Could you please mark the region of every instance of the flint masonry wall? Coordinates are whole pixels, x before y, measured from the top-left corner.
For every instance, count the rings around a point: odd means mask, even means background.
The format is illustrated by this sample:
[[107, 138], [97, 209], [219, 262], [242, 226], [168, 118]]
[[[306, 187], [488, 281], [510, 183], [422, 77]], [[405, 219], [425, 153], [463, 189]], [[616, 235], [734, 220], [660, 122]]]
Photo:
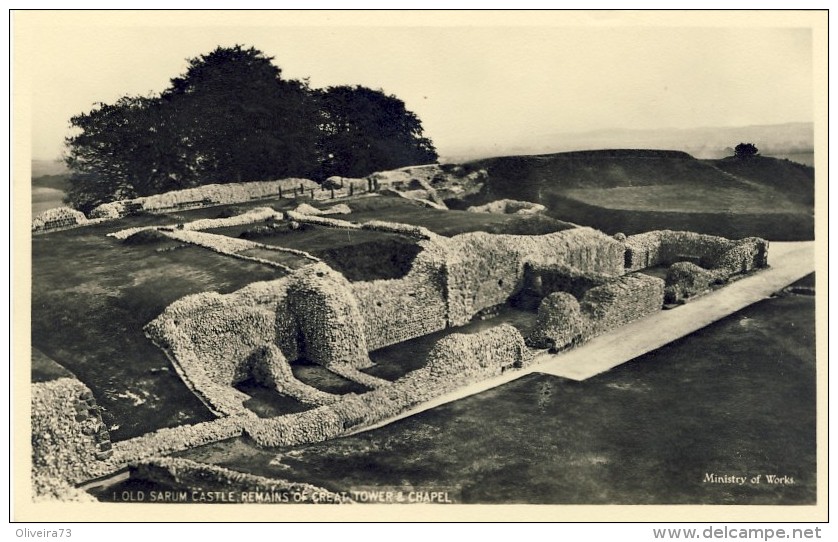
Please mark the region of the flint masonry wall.
[[522, 366], [532, 359], [518, 330], [506, 323], [496, 327], [473, 335], [453, 334], [440, 340], [431, 351], [428, 364], [422, 368], [411, 372], [388, 386], [359, 395], [345, 395], [334, 403], [304, 412], [267, 419], [243, 419], [244, 430], [261, 446], [287, 446], [322, 441], [337, 437], [354, 428], [375, 423], [400, 413], [413, 406], [468, 383], [501, 373], [506, 366], [513, 365]]
[[426, 369], [432, 379], [455, 378], [475, 372], [498, 374], [505, 368], [513, 366], [520, 367], [531, 358], [523, 338], [516, 328], [508, 324], [502, 324], [498, 326], [477, 334], [464, 334], [454, 333], [439, 340], [428, 354]]
[[276, 335], [280, 348], [288, 359], [304, 358], [327, 367], [331, 365], [346, 365], [357, 368], [369, 367], [372, 363], [368, 356], [368, 347], [364, 330], [364, 319], [347, 278], [320, 262], [300, 269], [290, 277], [284, 311], [278, 310], [276, 318]]
[[676, 262], [669, 267], [665, 281], [665, 302], [672, 303], [700, 294], [708, 290], [719, 274], [718, 272], [710, 271], [690, 262]]
[[525, 264], [540, 266], [560, 264], [574, 268], [580, 272], [590, 272], [613, 276], [623, 274], [624, 254], [623, 244], [601, 233], [589, 228], [575, 228], [541, 236], [495, 235], [479, 232], [468, 233], [454, 236], [447, 245], [446, 273], [448, 294], [449, 325], [458, 326], [466, 323], [481, 310], [504, 303], [523, 286]]
[[590, 330], [590, 324], [587, 319], [582, 313], [579, 302], [574, 296], [566, 292], [558, 291], [550, 294], [541, 301], [538, 312], [536, 323], [526, 336], [526, 344], [536, 348], [559, 348], [580, 343], [591, 335]]
[[146, 334], [176, 361], [174, 365], [183, 380], [212, 411], [219, 414], [249, 413], [241, 404], [249, 397], [232, 387], [250, 376], [250, 355], [259, 347], [274, 342], [277, 311], [285, 297], [289, 279], [285, 277], [279, 280], [252, 284], [232, 294], [225, 295], [209, 292], [184, 297], [167, 307], [161, 315], [146, 326]]
[[689, 261], [707, 269], [721, 269], [733, 274], [767, 266], [767, 258], [768, 242], [761, 238], [750, 237], [739, 240], [731, 240], [720, 237], [681, 231], [659, 230], [627, 237], [625, 242], [626, 250], [626, 270], [633, 271], [660, 265], [668, 265], [680, 261]]
[[445, 295], [445, 280], [439, 247], [434, 242], [420, 241], [420, 245], [423, 249], [416, 257], [408, 274], [400, 279], [382, 280], [352, 283], [351, 287], [364, 321], [364, 331], [369, 349], [373, 350], [432, 333], [447, 328], [447, 305]]
[[32, 221], [32, 232], [37, 233], [66, 228], [87, 223], [88, 220], [83, 213], [74, 209], [67, 207], [59, 207], [46, 210], [34, 217]]
[[269, 344], [258, 348], [252, 352], [248, 360], [248, 369], [250, 374], [257, 383], [308, 404], [315, 405], [321, 405], [333, 402], [337, 399], [336, 395], [325, 392], [298, 380], [294, 375], [286, 358], [275, 344]]
[[72, 484], [95, 475], [99, 462], [106, 461], [111, 457], [112, 447], [107, 429], [103, 423], [93, 396], [89, 389], [77, 379], [64, 377], [53, 380], [32, 384], [31, 432], [32, 438], [32, 475], [33, 493], [35, 500], [59, 499], [64, 500], [94, 500], [90, 496], [75, 489]]
[[664, 280], [639, 273], [635, 273], [617, 278], [607, 283], [588, 290], [580, 301], [567, 292], [556, 292], [549, 295], [544, 299], [539, 307], [537, 322], [528, 335], [526, 341], [528, 345], [540, 348], [554, 347], [560, 348], [579, 343], [644, 316], [661, 310], [664, 299]]
[[240, 183], [212, 184], [132, 199], [107, 203], [94, 209], [90, 215], [96, 217], [116, 218], [134, 210], [141, 210], [149, 212], [159, 212], [214, 205], [240, 203], [263, 198], [278, 197], [281, 193], [289, 197], [298, 190], [302, 193], [320, 192], [320, 185], [308, 179], [290, 178], [281, 180]]
[[660, 311], [663, 305], [664, 289], [664, 280], [639, 273], [624, 276], [588, 291], [583, 298], [580, 304], [580, 308], [590, 323], [592, 335], [598, 335], [654, 312]]
[[602, 285], [613, 279], [613, 276], [602, 273], [592, 272], [582, 272], [572, 267], [562, 264], [526, 264], [525, 269], [525, 284], [529, 289], [543, 297], [555, 292], [566, 292], [578, 299], [582, 298], [586, 292], [592, 288]]

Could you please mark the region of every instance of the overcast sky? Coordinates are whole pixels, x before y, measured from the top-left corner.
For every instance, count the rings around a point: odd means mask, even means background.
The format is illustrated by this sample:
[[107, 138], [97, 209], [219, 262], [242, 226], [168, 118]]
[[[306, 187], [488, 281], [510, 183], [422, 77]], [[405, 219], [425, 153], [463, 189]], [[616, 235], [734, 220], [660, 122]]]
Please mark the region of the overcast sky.
[[124, 95], [159, 93], [168, 86], [169, 79], [185, 71], [187, 58], [209, 52], [218, 45], [249, 44], [273, 57], [287, 79], [309, 77], [313, 87], [358, 83], [399, 96], [418, 115], [441, 155], [466, 146], [512, 145], [526, 135], [618, 128], [683, 128], [813, 121], [812, 31], [807, 28], [717, 28], [613, 26], [429, 26], [411, 27], [345, 26], [284, 26], [283, 14], [273, 13], [249, 19], [264, 26], [227, 25], [222, 24], [187, 26], [146, 16], [130, 26], [83, 22], [43, 27], [16, 38], [15, 48], [31, 86], [33, 158], [49, 159], [60, 155], [70, 116], [91, 110], [95, 102], [112, 102]]

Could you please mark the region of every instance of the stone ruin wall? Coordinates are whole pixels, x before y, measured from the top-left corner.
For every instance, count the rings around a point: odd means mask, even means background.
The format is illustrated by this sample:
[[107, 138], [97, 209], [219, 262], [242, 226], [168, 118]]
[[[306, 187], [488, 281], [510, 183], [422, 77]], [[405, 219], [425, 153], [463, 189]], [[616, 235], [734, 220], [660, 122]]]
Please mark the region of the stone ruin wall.
[[[432, 238], [416, 241], [423, 247], [408, 275], [400, 279], [352, 283], [323, 263], [311, 264], [281, 279], [251, 285], [231, 294], [206, 293], [186, 297], [174, 303], [146, 328], [150, 337], [174, 358], [185, 382], [215, 413], [242, 414], [249, 412], [241, 403], [248, 398], [232, 386], [256, 376], [312, 405], [331, 401], [293, 379], [287, 364], [302, 357], [336, 370], [360, 369], [371, 365], [367, 352], [468, 322], [478, 311], [505, 303], [521, 286], [525, 264], [531, 261], [539, 265], [568, 261], [586, 270], [615, 274], [622, 270], [621, 244], [596, 231], [582, 228], [541, 236], [466, 234], [447, 240], [424, 231], [410, 231], [419, 236]], [[253, 356], [274, 343], [279, 348], [275, 356]], [[393, 225], [375, 225], [390, 232]]]
[[587, 272], [616, 276], [623, 274], [624, 252], [623, 244], [601, 233], [589, 228], [575, 228], [541, 236], [507, 235], [494, 235], [481, 232], [466, 233], [453, 237], [448, 246], [448, 258], [446, 266], [449, 312], [449, 326], [463, 325], [482, 310], [505, 303], [523, 287], [526, 264], [541, 266], [560, 264], [572, 267], [583, 273]]
[[41, 233], [49, 231], [59, 230], [89, 223], [87, 217], [80, 211], [67, 207], [58, 207], [43, 211], [33, 218], [31, 229], [33, 233]]
[[567, 292], [555, 292], [547, 296], [539, 307], [536, 324], [528, 335], [526, 340], [528, 345], [539, 348], [561, 348], [575, 345], [620, 326], [662, 309], [664, 298], [664, 280], [639, 273], [635, 273], [617, 278], [587, 291], [580, 301]]
[[526, 345], [540, 349], [553, 348], [559, 348], [580, 343], [590, 336], [589, 323], [582, 313], [578, 300], [568, 292], [556, 291], [545, 297], [539, 305], [536, 323], [528, 333], [526, 339]]
[[681, 231], [659, 230], [627, 237], [625, 242], [627, 271], [634, 271], [661, 265], [670, 265], [679, 261], [690, 261], [706, 269], [725, 270], [729, 275], [767, 266], [768, 241], [760, 238], [752, 237], [736, 240], [731, 240], [721, 237]]
[[34, 500], [63, 500], [94, 501], [91, 496], [72, 486], [82, 480], [95, 477], [100, 462], [107, 461], [113, 453], [108, 430], [102, 421], [99, 409], [90, 390], [75, 378], [62, 377], [51, 381], [32, 384], [31, 420], [32, 450], [32, 487]]
[[319, 263], [302, 268], [289, 277], [285, 306], [276, 312], [276, 335], [281, 349], [286, 358], [292, 360], [304, 358], [327, 367], [334, 365], [342, 365], [358, 368], [369, 367], [372, 363], [369, 358], [362, 314], [349, 282], [345, 277], [325, 264]]
[[480, 213], [503, 214], [508, 214], [531, 215], [546, 212], [547, 208], [541, 204], [525, 201], [509, 199], [500, 199], [485, 204], [466, 208], [466, 212]]
[[538, 264], [526, 264], [525, 269], [525, 287], [542, 298], [554, 292], [565, 292], [580, 300], [585, 293], [592, 288], [605, 284], [614, 278], [612, 275], [594, 272], [581, 272], [577, 269], [563, 264], [552, 264], [548, 265]]
[[266, 418], [243, 414], [227, 416], [212, 421], [161, 429], [129, 440], [115, 443], [113, 457], [94, 466], [91, 473], [78, 481], [111, 474], [128, 464], [135, 464], [163, 455], [247, 434], [259, 446], [269, 447], [290, 446], [320, 442], [343, 435], [356, 428], [372, 425], [447, 392], [501, 373], [508, 366], [524, 366], [533, 359], [519, 331], [507, 323], [494, 328], [474, 334], [453, 334], [439, 341], [430, 354], [431, 362], [387, 385], [360, 395], [352, 394], [337, 396], [332, 403], [301, 412]]
[[[544, 296], [536, 328], [526, 342], [537, 347], [563, 346], [584, 340], [662, 308], [664, 281], [641, 274], [624, 275], [624, 244], [587, 227], [541, 236], [490, 235], [480, 232], [418, 241], [424, 247], [406, 278], [352, 283], [324, 264], [313, 264], [280, 280], [250, 286], [229, 295], [191, 296], [207, 307], [192, 306], [187, 310], [169, 310], [164, 336], [181, 336], [180, 341], [161, 341], [187, 370], [205, 378], [195, 386], [205, 394], [208, 382], [222, 413], [242, 414], [246, 430], [261, 442], [275, 445], [317, 441], [339, 435], [349, 427], [397, 413], [403, 407], [429, 396], [422, 386], [437, 390], [449, 376], [477, 373], [485, 376], [529, 355], [517, 330], [499, 332], [497, 345], [492, 336], [453, 334], [438, 345], [424, 369], [354, 398], [323, 395], [292, 378], [287, 362], [303, 356], [337, 370], [363, 368], [369, 364], [368, 351], [468, 322], [478, 311], [504, 303], [522, 286], [525, 273], [538, 274]], [[240, 405], [245, 396], [230, 386], [248, 376], [318, 407], [302, 413], [261, 421]]]
[[504, 324], [476, 334], [453, 334], [438, 341], [429, 355], [429, 363], [424, 367], [411, 372], [389, 385], [360, 395], [346, 394], [334, 403], [307, 411], [268, 419], [246, 418], [243, 422], [245, 432], [251, 436], [258, 445], [271, 447], [296, 445], [323, 441], [340, 436], [355, 428], [371, 425], [401, 413], [411, 407], [469, 383], [499, 374], [509, 365], [523, 366], [532, 359], [520, 333], [511, 325]]
[[664, 280], [639, 273], [633, 273], [619, 278], [606, 284], [592, 289], [587, 292], [580, 303], [580, 307], [582, 312], [590, 322], [592, 335], [598, 335], [652, 313], [662, 310], [664, 293]]
[[666, 281], [666, 303], [675, 303], [704, 292], [715, 282], [723, 283], [732, 276], [768, 266], [768, 241], [760, 238], [750, 237], [739, 240], [730, 240], [720, 237], [689, 232], [662, 230], [626, 237], [626, 263], [628, 269], [633, 270], [660, 265], [669, 265]]
[[255, 283], [231, 294], [224, 295], [213, 292], [207, 292], [184, 297], [167, 307], [162, 314], [145, 327], [146, 334], [174, 360], [173, 364], [188, 387], [216, 414], [238, 414], [250, 412], [241, 405], [249, 397], [232, 387], [250, 377], [251, 365], [250, 358], [255, 349], [274, 342], [276, 313], [284, 299], [289, 279], [285, 277], [274, 281]]
[[720, 278], [718, 272], [710, 271], [690, 262], [676, 262], [669, 267], [665, 281], [665, 303], [676, 303], [682, 300], [698, 295], [710, 289], [711, 285]]
[[442, 263], [439, 258], [439, 247], [434, 243], [420, 240], [419, 244], [423, 249], [416, 257], [408, 274], [398, 279], [361, 282], [350, 284], [363, 318], [365, 334], [370, 351], [445, 329], [448, 325], [445, 280]]
[[531, 355], [520, 332], [510, 324], [503, 324], [476, 334], [468, 334], [454, 333], [439, 340], [430, 351], [425, 368], [432, 380], [443, 380], [473, 373], [488, 374], [499, 374], [509, 367], [521, 367], [531, 359]]
[[265, 387], [298, 400], [303, 403], [317, 406], [334, 402], [339, 396], [321, 390], [305, 383], [296, 378], [286, 358], [275, 344], [271, 344], [258, 347], [253, 351], [248, 359], [248, 372], [255, 382]]

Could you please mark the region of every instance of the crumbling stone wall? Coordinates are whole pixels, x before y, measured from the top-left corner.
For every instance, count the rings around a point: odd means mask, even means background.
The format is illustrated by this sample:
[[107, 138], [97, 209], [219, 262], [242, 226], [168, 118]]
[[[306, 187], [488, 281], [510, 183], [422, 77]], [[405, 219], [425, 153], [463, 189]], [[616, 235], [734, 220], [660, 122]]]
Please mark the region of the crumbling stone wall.
[[602, 285], [613, 279], [612, 275], [592, 271], [582, 272], [575, 268], [562, 264], [532, 264], [528, 263], [525, 267], [525, 274], [524, 283], [526, 288], [543, 297], [555, 292], [566, 292], [578, 299], [582, 298], [586, 292], [592, 288]]
[[626, 251], [625, 261], [627, 270], [633, 271], [660, 265], [668, 265], [680, 261], [689, 261], [707, 269], [725, 269], [729, 275], [767, 266], [767, 258], [768, 242], [763, 239], [752, 237], [736, 240], [731, 240], [721, 237], [681, 231], [659, 230], [627, 237], [625, 241]]
[[229, 295], [208, 292], [184, 297], [167, 307], [161, 315], [146, 326], [146, 333], [157, 345], [167, 351], [182, 379], [214, 413], [223, 414], [245, 413], [249, 412], [242, 404], [249, 397], [232, 387], [250, 377], [249, 359], [254, 349], [274, 342], [276, 308], [284, 297], [287, 278], [268, 283], [258, 283]]
[[579, 302], [571, 293], [557, 291], [544, 298], [539, 306], [537, 321], [526, 337], [526, 345], [538, 348], [559, 348], [580, 343], [591, 335], [590, 324], [581, 311]]
[[306, 203], [302, 203], [293, 211], [300, 214], [317, 216], [332, 215], [344, 215], [349, 214], [352, 212], [350, 207], [345, 204], [338, 204], [326, 209], [319, 209]]
[[287, 210], [286, 215], [289, 219], [299, 223], [318, 225], [334, 228], [356, 230], [362, 229], [361, 225], [349, 221], [325, 217], [320, 215], [311, 215]]
[[652, 277], [641, 273], [634, 273], [616, 279], [598, 287], [592, 289], [587, 292], [580, 303], [580, 308], [590, 323], [593, 335], [597, 335], [662, 309], [664, 293], [664, 281], [656, 277]]
[[444, 329], [447, 325], [447, 311], [445, 279], [443, 268], [444, 253], [435, 241], [418, 241], [422, 251], [416, 257], [408, 274], [399, 279], [358, 282], [351, 285], [364, 321], [364, 330], [369, 350], [374, 350]]
[[68, 207], [58, 207], [43, 211], [34, 217], [32, 221], [32, 232], [37, 233], [71, 227], [87, 223], [88, 220], [82, 212]]
[[589, 272], [613, 276], [623, 273], [624, 251], [623, 244], [591, 228], [575, 228], [541, 236], [493, 235], [482, 232], [466, 233], [452, 237], [447, 247], [448, 253], [446, 267], [449, 313], [449, 325], [458, 326], [466, 323], [476, 314], [482, 310], [504, 303], [523, 287], [525, 265], [544, 266], [561, 264], [575, 269], [582, 273]]
[[90, 390], [75, 378], [63, 377], [54, 380], [32, 384], [31, 426], [32, 450], [32, 473], [33, 495], [35, 500], [94, 500], [88, 495], [72, 486], [79, 481], [95, 476], [98, 462], [105, 461], [111, 457], [112, 447], [108, 431], [102, 421], [97, 404]]
[[276, 324], [276, 334], [280, 341], [280, 346], [287, 358], [292, 359], [304, 358], [327, 367], [334, 365], [347, 365], [358, 368], [371, 366], [364, 329], [364, 321], [351, 286], [345, 277], [321, 262], [299, 270], [289, 278], [285, 310], [277, 311]]
[[320, 188], [317, 183], [307, 179], [290, 178], [280, 180], [239, 183], [211, 184], [148, 196], [105, 203], [93, 209], [90, 214], [91, 218], [103, 218], [112, 219], [121, 217], [135, 211], [162, 212], [207, 206], [240, 203], [258, 199], [278, 197], [282, 194], [289, 197], [298, 191], [302, 193]]
[[520, 331], [508, 324], [502, 324], [498, 326], [477, 334], [464, 334], [454, 333], [439, 340], [428, 355], [426, 368], [433, 379], [457, 378], [462, 375], [474, 372], [486, 372], [499, 374], [506, 368], [514, 366], [520, 367], [531, 358]]
[[662, 309], [664, 298], [664, 280], [639, 273], [635, 273], [617, 278], [587, 291], [580, 301], [567, 292], [556, 292], [547, 296], [540, 305], [536, 325], [529, 332], [526, 341], [528, 345], [540, 348], [561, 348], [578, 344], [612, 329]]
[[295, 377], [286, 358], [274, 343], [256, 348], [251, 354], [247, 363], [248, 372], [256, 382], [270, 389], [274, 389], [278, 392], [296, 399], [304, 403], [314, 405], [321, 405], [333, 402], [337, 399], [336, 395], [322, 391], [299, 380]]
[[267, 419], [248, 418], [242, 421], [246, 433], [260, 446], [286, 446], [325, 441], [357, 428], [369, 425], [398, 414], [411, 407], [471, 382], [499, 374], [508, 366], [523, 366], [531, 360], [531, 354], [518, 330], [506, 323], [474, 335], [454, 334], [440, 340], [429, 355], [429, 363], [424, 367], [411, 372], [390, 385], [359, 395], [344, 395], [337, 402], [304, 412]]
[[522, 201], [510, 199], [500, 199], [483, 205], [467, 207], [466, 212], [501, 214], [520, 214], [525, 215], [542, 213], [546, 211], [546, 207], [540, 204], [526, 201]]
[[91, 219], [92, 218], [115, 219], [123, 216], [127, 213], [126, 206], [124, 201], [116, 201], [112, 202], [104, 203], [93, 209], [89, 214]]
[[724, 273], [710, 271], [690, 262], [676, 262], [668, 268], [665, 283], [665, 303], [675, 303], [684, 299], [698, 295], [708, 290], [713, 282]]
[[769, 242], [763, 239], [755, 237], [749, 237], [737, 241], [735, 245], [731, 247], [718, 257], [714, 263], [713, 268], [717, 270], [724, 270], [728, 275], [747, 272], [756, 269], [767, 267], [768, 263], [768, 252]]

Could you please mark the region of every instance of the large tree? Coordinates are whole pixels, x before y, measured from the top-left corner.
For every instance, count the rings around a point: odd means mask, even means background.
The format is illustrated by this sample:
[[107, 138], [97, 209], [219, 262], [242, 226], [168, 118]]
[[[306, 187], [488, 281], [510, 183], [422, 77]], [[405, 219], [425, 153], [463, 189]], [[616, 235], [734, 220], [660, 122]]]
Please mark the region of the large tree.
[[85, 212], [103, 202], [121, 198], [142, 196], [190, 186], [195, 182], [195, 175], [179, 135], [179, 122], [172, 110], [155, 98], [141, 97], [123, 97], [112, 105], [100, 103], [92, 111], [71, 117], [70, 123], [77, 133], [66, 139], [65, 161], [72, 172], [68, 200]]
[[305, 82], [280, 79], [281, 70], [272, 63], [273, 59], [254, 49], [237, 46], [230, 48], [218, 48], [210, 53], [189, 60], [187, 72], [171, 81], [171, 88], [162, 94], [163, 100], [170, 103], [182, 116], [183, 134], [193, 151], [198, 174], [203, 182], [233, 182], [267, 180], [293, 175], [308, 176], [317, 168], [317, 145], [316, 104]]
[[435, 162], [438, 156], [432, 142], [424, 136], [421, 121], [413, 112], [407, 110], [403, 101], [382, 91], [359, 86], [339, 86], [329, 88], [319, 93], [321, 112], [321, 145], [323, 156], [322, 172], [324, 176], [337, 175], [357, 177], [364, 176], [376, 171], [392, 169], [409, 165]]
[[222, 48], [188, 60], [186, 72], [172, 79], [170, 86], [159, 95], [147, 97], [125, 97], [112, 104], [102, 104], [71, 119], [75, 134], [67, 138], [66, 161], [72, 172], [69, 202], [85, 212], [101, 202], [152, 194], [201, 184], [267, 180], [295, 176], [322, 179], [330, 175], [361, 176], [375, 171], [434, 161], [438, 158], [430, 140], [424, 137], [420, 120], [397, 97], [363, 87], [334, 87], [321, 91], [312, 90], [306, 81], [281, 79], [281, 71], [268, 56], [255, 49], [238, 46]]

